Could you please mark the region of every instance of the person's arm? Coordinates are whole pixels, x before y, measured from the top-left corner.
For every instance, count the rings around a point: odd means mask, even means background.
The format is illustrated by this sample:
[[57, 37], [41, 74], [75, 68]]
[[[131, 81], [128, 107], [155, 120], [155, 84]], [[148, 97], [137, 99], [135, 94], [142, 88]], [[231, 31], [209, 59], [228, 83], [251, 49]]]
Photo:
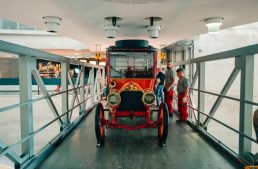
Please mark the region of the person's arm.
[[189, 87], [186, 87], [184, 93], [184, 97], [188, 97], [189, 93]]
[[175, 77], [173, 77], [171, 85], [169, 85], [168, 89], [171, 90], [172, 89], [175, 82]]
[[185, 84], [185, 88], [183, 101], [185, 104], [188, 100], [189, 92], [189, 84], [187, 80], [186, 79], [184, 86]]

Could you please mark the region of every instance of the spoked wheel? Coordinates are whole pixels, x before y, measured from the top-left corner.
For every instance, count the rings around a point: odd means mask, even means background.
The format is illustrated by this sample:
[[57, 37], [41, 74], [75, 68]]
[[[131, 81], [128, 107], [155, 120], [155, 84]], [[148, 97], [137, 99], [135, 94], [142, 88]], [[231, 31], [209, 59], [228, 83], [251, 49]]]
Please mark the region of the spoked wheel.
[[168, 117], [169, 119], [168, 110], [166, 104], [162, 103], [161, 103], [159, 107], [158, 116], [158, 142], [160, 146], [165, 147], [166, 145], [166, 141], [168, 133]]
[[97, 140], [97, 147], [100, 147], [104, 145], [105, 139], [105, 130], [104, 126], [105, 127], [103, 123], [104, 119], [104, 112], [103, 105], [100, 103], [98, 103], [96, 107], [95, 118], [95, 132]]

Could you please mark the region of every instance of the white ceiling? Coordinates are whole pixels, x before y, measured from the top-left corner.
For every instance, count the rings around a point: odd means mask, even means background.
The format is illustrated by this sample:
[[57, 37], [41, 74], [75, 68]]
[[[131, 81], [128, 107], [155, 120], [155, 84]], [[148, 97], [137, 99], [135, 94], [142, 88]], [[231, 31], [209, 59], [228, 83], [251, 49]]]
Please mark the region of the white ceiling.
[[[168, 45], [178, 40], [192, 37], [196, 35], [208, 32], [203, 21], [206, 18], [220, 16], [224, 17], [222, 29], [258, 21], [258, 0], [21, 0], [1, 0], [0, 9], [0, 17], [6, 19], [12, 20], [26, 24], [36, 26], [40, 28], [45, 28], [42, 17], [51, 15], [63, 18], [58, 32], [62, 35], [71, 37], [91, 46], [94, 51], [96, 44], [102, 44], [102, 49], [109, 45], [113, 45], [116, 40], [123, 39], [145, 39], [149, 40], [151, 45], [158, 47], [164, 44]], [[158, 39], [152, 39], [148, 38], [147, 33], [143, 26], [150, 24], [143, 19], [151, 16], [158, 16], [164, 19], [158, 23], [164, 26]], [[117, 38], [113, 39], [109, 39], [105, 38], [104, 25], [108, 23], [103, 19], [108, 16], [117, 16], [124, 19], [118, 22], [120, 26]]]

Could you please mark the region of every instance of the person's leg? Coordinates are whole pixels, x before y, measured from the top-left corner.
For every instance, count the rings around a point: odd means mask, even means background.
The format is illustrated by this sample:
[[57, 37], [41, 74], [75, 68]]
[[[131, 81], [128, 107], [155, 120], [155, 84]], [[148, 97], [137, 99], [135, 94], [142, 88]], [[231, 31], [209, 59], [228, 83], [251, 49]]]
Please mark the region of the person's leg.
[[165, 101], [168, 107], [168, 112], [171, 113], [172, 111], [172, 104], [169, 92], [165, 91], [164, 93], [165, 97]]
[[188, 119], [188, 108], [187, 103], [183, 103], [182, 106], [182, 120], [186, 122]]
[[165, 91], [164, 93], [165, 97], [165, 101], [167, 105], [170, 117], [171, 115], [172, 117], [172, 105], [171, 92], [170, 91], [168, 92]]
[[178, 95], [177, 106], [177, 110], [179, 114], [179, 119], [177, 120], [176, 121], [177, 124], [181, 123], [181, 107], [182, 101], [179, 93]]
[[161, 100], [164, 104], [165, 100], [164, 99], [164, 95], [163, 88], [165, 87], [161, 86], [160, 92]]
[[174, 95], [174, 91], [172, 90], [170, 90], [170, 94], [171, 104], [171, 113], [173, 113], [173, 105]]
[[157, 86], [156, 91], [156, 101], [158, 107], [159, 105], [159, 96], [160, 98], [159, 86]]
[[178, 94], [178, 104], [180, 116], [180, 120], [176, 122], [181, 125], [181, 124], [183, 125], [187, 124], [186, 121], [187, 123], [188, 115], [188, 110], [187, 103], [185, 103], [183, 102], [184, 94]]
[[182, 121], [183, 120], [182, 115], [182, 108], [183, 100], [182, 102], [183, 99], [182, 94], [178, 94], [178, 111], [180, 115], [180, 120]]

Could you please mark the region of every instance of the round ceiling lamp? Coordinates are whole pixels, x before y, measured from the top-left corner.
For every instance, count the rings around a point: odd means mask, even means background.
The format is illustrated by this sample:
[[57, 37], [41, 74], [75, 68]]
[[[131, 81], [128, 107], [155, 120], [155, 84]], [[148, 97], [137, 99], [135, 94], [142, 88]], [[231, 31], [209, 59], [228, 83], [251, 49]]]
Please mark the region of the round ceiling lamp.
[[47, 32], [57, 33], [58, 32], [58, 28], [60, 25], [61, 20], [62, 22], [62, 18], [54, 16], [44, 16], [43, 18], [44, 22], [47, 26]]
[[208, 28], [208, 33], [211, 34], [215, 34], [219, 32], [220, 28], [220, 27], [222, 24], [222, 22], [224, 18], [222, 17], [211, 17], [213, 18], [208, 18], [204, 20], [206, 24], [206, 25]]
[[154, 21], [157, 22], [157, 21], [161, 21], [163, 19], [160, 17], [148, 17], [143, 20], [146, 20], [150, 22], [150, 25], [146, 27], [147, 29], [148, 34], [150, 38], [158, 38], [159, 34], [160, 29], [161, 31], [161, 26], [159, 25], [154, 25]]
[[103, 18], [106, 20], [112, 23], [110, 24], [108, 24], [104, 25], [104, 29], [106, 33], [106, 37], [109, 38], [115, 38], [116, 36], [116, 34], [119, 28], [119, 24], [118, 26], [117, 21], [121, 20], [122, 18], [117, 17], [115, 16], [111, 16], [113, 17], [109, 17]]

